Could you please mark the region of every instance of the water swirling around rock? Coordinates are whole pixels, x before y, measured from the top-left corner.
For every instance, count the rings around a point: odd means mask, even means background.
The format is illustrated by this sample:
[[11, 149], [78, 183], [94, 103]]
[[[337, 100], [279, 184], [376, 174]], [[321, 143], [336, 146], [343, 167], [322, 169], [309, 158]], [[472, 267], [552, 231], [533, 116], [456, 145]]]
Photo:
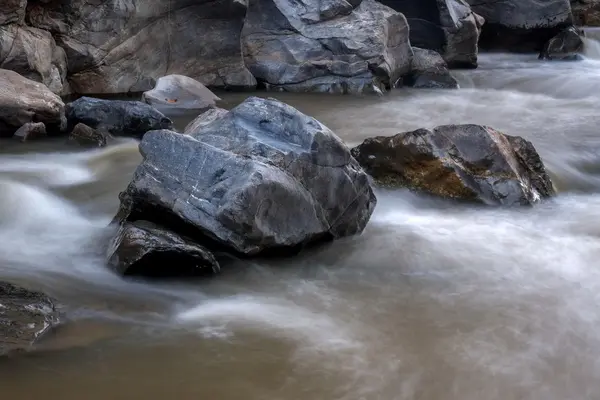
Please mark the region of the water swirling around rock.
[[[82, 152], [69, 151], [62, 143], [10, 143], [0, 150], [0, 278], [39, 285], [61, 300], [91, 344], [0, 362], [1, 392], [12, 398], [33, 398], [51, 393], [60, 399], [159, 398], [175, 393], [181, 398], [206, 397], [225, 399], [331, 399], [509, 399], [562, 400], [566, 398], [592, 398], [598, 391], [600, 341], [596, 333], [600, 326], [600, 271], [597, 264], [600, 254], [600, 149], [598, 103], [600, 99], [600, 63], [590, 49], [582, 62], [540, 62], [535, 55], [483, 54], [479, 70], [453, 73], [461, 85], [461, 90], [400, 90], [382, 98], [281, 95], [276, 96], [323, 122], [352, 146], [367, 137], [455, 123], [485, 124], [510, 134], [523, 136], [535, 144], [553, 177], [560, 196], [535, 208], [502, 210], [453, 205], [402, 191], [380, 191], [378, 205], [364, 235], [342, 240], [287, 261], [258, 261], [225, 271], [217, 280], [184, 283], [125, 281], [109, 273], [102, 261], [108, 223], [118, 206], [118, 192], [124, 188], [140, 158], [135, 141], [123, 141], [107, 149]], [[98, 320], [110, 331], [98, 338], [96, 325], [85, 325]], [[222, 94], [231, 105], [241, 101], [242, 95]]]

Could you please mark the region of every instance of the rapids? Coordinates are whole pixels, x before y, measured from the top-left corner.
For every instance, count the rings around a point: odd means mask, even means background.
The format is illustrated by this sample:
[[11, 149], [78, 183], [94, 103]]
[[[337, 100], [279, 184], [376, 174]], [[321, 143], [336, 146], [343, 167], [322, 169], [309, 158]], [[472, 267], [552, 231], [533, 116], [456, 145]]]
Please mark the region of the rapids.
[[[365, 234], [316, 249], [288, 261], [239, 262], [215, 279], [191, 282], [162, 282], [126, 281], [109, 273], [103, 266], [103, 252], [119, 197], [140, 159], [136, 141], [123, 141], [105, 150], [79, 151], [58, 141], [26, 143], [0, 142], [0, 278], [45, 289], [61, 301], [71, 320], [38, 353], [0, 361], [0, 391], [5, 399], [57, 398], [62, 400], [198, 398], [222, 399], [473, 400], [536, 400], [597, 399], [600, 388], [600, 148], [600, 30], [587, 29], [585, 60], [578, 62], [540, 62], [535, 55], [482, 54], [478, 70], [453, 72], [462, 88], [455, 91], [399, 90], [381, 98], [278, 94], [274, 95], [325, 123], [351, 146], [368, 137], [451, 123], [481, 123], [531, 140], [542, 156], [559, 190], [559, 197], [531, 209], [494, 209], [451, 205], [403, 191], [379, 191], [377, 208]], [[220, 94], [231, 107], [248, 94], [224, 94]]]

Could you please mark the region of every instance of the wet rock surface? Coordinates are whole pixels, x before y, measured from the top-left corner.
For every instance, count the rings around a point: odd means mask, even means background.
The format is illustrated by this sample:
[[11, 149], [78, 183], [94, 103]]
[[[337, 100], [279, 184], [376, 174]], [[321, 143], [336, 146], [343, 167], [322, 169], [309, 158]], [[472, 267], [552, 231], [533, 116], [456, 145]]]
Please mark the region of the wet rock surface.
[[204, 276], [211, 275], [219, 272], [220, 266], [210, 251], [204, 247], [150, 222], [140, 220], [132, 223], [128, 222], [121, 226], [109, 251], [108, 264], [111, 269], [120, 275], [154, 277]]
[[59, 323], [60, 317], [53, 300], [39, 292], [29, 290], [6, 282], [0, 282], [0, 357], [15, 352], [29, 350], [55, 326]]
[[569, 61], [581, 59], [581, 54], [584, 49], [584, 43], [578, 31], [575, 27], [570, 27], [565, 29], [548, 41], [545, 45], [539, 56], [540, 59], [549, 60], [560, 60]]
[[75, 127], [77, 124], [82, 123], [94, 129], [104, 131], [116, 136], [122, 136], [140, 138], [148, 131], [160, 129], [169, 129], [173, 126], [172, 121], [150, 105], [137, 101], [107, 100], [87, 97], [83, 97], [66, 105], [66, 115], [69, 126]]
[[519, 137], [505, 135], [489, 127], [474, 125], [449, 125], [438, 127], [432, 130], [421, 129], [396, 135], [391, 137], [377, 137], [368, 139], [352, 150], [354, 156], [374, 179], [380, 184], [391, 187], [405, 187], [442, 197], [484, 203], [484, 204], [508, 206], [533, 204], [554, 194], [552, 183], [539, 156], [531, 143]]
[[80, 145], [84, 147], [102, 147], [106, 146], [108, 142], [111, 138], [110, 134], [105, 132], [96, 130], [82, 123], [78, 123], [73, 129], [69, 136], [69, 141]]
[[455, 78], [451, 75], [446, 63], [438, 53], [432, 50], [427, 50], [413, 47], [414, 56], [411, 68], [411, 72], [405, 77], [405, 83], [410, 86], [417, 88], [422, 88], [433, 89], [438, 88], [455, 89], [459, 87], [458, 83]]
[[184, 135], [165, 130], [148, 133], [141, 142], [140, 149], [144, 159], [127, 188], [120, 196], [121, 207], [115, 220], [122, 223], [126, 221], [149, 220], [213, 249], [210, 242], [233, 253], [252, 255], [272, 252], [293, 253], [307, 244], [362, 233], [377, 202], [367, 176], [338, 137], [318, 121], [277, 100], [252, 97], [197, 131], [189, 131]]

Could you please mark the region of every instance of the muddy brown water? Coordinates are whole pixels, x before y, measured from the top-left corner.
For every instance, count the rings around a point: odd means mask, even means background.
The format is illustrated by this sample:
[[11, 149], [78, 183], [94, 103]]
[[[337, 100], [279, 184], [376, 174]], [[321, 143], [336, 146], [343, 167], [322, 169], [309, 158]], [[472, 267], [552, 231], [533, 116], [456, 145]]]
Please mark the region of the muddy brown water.
[[[397, 91], [382, 98], [272, 94], [324, 122], [351, 146], [368, 137], [451, 123], [480, 123], [533, 140], [561, 191], [557, 198], [533, 208], [504, 210], [450, 205], [403, 191], [378, 192], [379, 203], [365, 234], [321, 247], [287, 261], [243, 262], [214, 279], [181, 283], [126, 281], [109, 273], [102, 264], [102, 245], [106, 239], [106, 227], [118, 205], [117, 193], [125, 187], [140, 159], [136, 142], [126, 140], [104, 150], [80, 151], [61, 142], [0, 143], [0, 278], [46, 290], [60, 300], [71, 321], [50, 337], [38, 352], [0, 360], [0, 398], [13, 399], [54, 398], [64, 400], [176, 399], [269, 400], [341, 399], [356, 400], [534, 400], [599, 399], [600, 391], [600, 64], [588, 35], [589, 59], [575, 63], [542, 63], [533, 55], [482, 55], [481, 69], [455, 73], [463, 88], [456, 91]], [[226, 106], [232, 106], [249, 94], [223, 94]]]

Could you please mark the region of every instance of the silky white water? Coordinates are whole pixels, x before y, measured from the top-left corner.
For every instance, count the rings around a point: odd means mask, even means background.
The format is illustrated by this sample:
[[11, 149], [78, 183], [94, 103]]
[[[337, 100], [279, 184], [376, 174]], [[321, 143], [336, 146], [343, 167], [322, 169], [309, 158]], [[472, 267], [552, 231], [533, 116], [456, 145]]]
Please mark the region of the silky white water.
[[[102, 262], [110, 222], [118, 205], [118, 192], [124, 189], [140, 159], [135, 141], [124, 141], [106, 150], [78, 151], [62, 143], [0, 144], [0, 278], [46, 290], [62, 302], [71, 321], [34, 354], [0, 361], [0, 394], [9, 399], [28, 399], [42, 396], [63, 399], [264, 399], [533, 400], [597, 399], [600, 394], [600, 186], [600, 53], [592, 36], [588, 35], [584, 62], [540, 62], [535, 55], [482, 54], [479, 70], [455, 72], [462, 89], [454, 91], [398, 91], [380, 98], [273, 94], [326, 124], [351, 146], [368, 137], [451, 123], [480, 123], [531, 140], [539, 151], [560, 192], [557, 198], [532, 208], [506, 209], [460, 206], [402, 191], [379, 191], [376, 211], [364, 234], [309, 251], [291, 260], [240, 261], [214, 279], [186, 282], [125, 281], [106, 270]], [[222, 95], [232, 106], [247, 95]]]

